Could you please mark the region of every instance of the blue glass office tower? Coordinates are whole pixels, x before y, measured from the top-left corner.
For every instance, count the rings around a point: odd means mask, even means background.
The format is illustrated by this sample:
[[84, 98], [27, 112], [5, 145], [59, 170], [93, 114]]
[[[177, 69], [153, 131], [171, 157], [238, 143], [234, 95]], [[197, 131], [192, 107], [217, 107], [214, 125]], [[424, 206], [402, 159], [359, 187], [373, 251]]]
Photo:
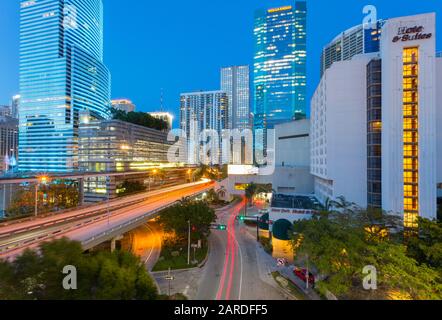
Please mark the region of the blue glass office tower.
[[94, 119], [108, 119], [110, 115], [110, 74], [103, 62], [103, 7], [102, 0], [22, 0], [20, 14], [20, 90], [21, 98], [19, 116], [19, 171], [54, 172], [68, 172], [78, 170], [78, 132], [80, 111], [88, 110]]
[[306, 91], [306, 77], [307, 39], [306, 28], [307, 6], [305, 1], [296, 1], [294, 6], [288, 6], [264, 10], [258, 10], [255, 14], [255, 27], [254, 31], [255, 41], [254, 74], [254, 129], [271, 129], [276, 124], [298, 119], [305, 118], [307, 112]]

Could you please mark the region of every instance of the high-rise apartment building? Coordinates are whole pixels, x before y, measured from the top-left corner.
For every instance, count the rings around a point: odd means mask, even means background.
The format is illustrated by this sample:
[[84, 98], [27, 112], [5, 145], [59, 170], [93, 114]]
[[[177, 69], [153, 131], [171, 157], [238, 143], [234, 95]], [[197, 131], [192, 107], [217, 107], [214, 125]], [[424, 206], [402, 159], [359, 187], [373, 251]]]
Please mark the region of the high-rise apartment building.
[[403, 217], [405, 227], [416, 228], [418, 217], [436, 219], [437, 187], [442, 185], [442, 112], [439, 107], [442, 103], [442, 58], [436, 56], [436, 17], [434, 13], [390, 19], [383, 25], [379, 52], [355, 56], [351, 60], [336, 62], [326, 70], [312, 100], [311, 172], [315, 177], [315, 191], [319, 199], [324, 202], [328, 198], [333, 199], [342, 196], [362, 207], [378, 208]]
[[136, 106], [135, 105], [131, 100], [127, 99], [116, 99], [111, 101], [112, 108], [113, 108], [117, 110], [123, 111], [127, 113], [133, 112], [136, 110]]
[[[204, 153], [210, 160], [211, 164], [218, 164], [222, 161], [221, 146], [221, 140], [222, 130], [229, 129], [229, 111], [228, 98], [226, 93], [222, 91], [208, 91], [202, 92], [185, 93], [181, 94], [180, 119], [180, 127], [186, 134], [188, 141], [188, 164], [199, 164], [201, 159], [199, 136], [205, 130], [211, 130], [217, 133], [217, 141], [209, 138], [210, 142], [204, 145], [211, 148], [212, 152], [208, 155]], [[218, 150], [218, 152], [213, 152], [213, 150]]]
[[20, 14], [20, 93], [19, 132], [19, 167], [20, 171], [67, 172], [78, 169], [78, 137], [79, 113], [83, 110], [88, 110], [93, 118], [100, 119], [110, 118], [110, 74], [103, 62], [103, 7], [102, 0], [44, 0], [36, 1], [22, 0]]
[[0, 117], [11, 117], [12, 115], [12, 111], [10, 106], [1, 106], [0, 104]]
[[228, 98], [229, 108], [229, 127], [232, 129], [238, 129], [240, 130], [251, 129], [250, 106], [250, 81], [249, 66], [246, 65], [242, 66], [236, 66], [226, 67], [221, 69], [221, 91], [226, 92]]
[[255, 14], [255, 24], [254, 33], [255, 41], [254, 74], [253, 86], [254, 94], [254, 129], [268, 129], [273, 128], [275, 124], [286, 122], [306, 117], [307, 112], [306, 89], [307, 34], [306, 29], [307, 6], [305, 1], [296, 1], [294, 5], [264, 10], [258, 10]]
[[12, 167], [16, 165], [17, 156], [18, 138], [18, 123], [17, 119], [11, 117], [5, 116], [6, 117], [0, 116], [0, 174], [8, 170]]
[[321, 65], [320, 72], [321, 78], [324, 73], [334, 62], [351, 60], [356, 55], [360, 54], [378, 52], [379, 50], [382, 26], [386, 22], [381, 20], [374, 25], [367, 25], [369, 26], [359, 25], [351, 28], [343, 32], [332, 41], [324, 47], [321, 56]]

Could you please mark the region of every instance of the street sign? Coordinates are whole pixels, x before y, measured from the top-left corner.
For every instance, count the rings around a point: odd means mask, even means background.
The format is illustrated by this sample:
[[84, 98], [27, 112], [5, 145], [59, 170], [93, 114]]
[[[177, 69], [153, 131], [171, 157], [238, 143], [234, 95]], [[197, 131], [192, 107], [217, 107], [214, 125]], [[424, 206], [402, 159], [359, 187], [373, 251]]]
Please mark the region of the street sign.
[[279, 267], [283, 267], [287, 265], [287, 260], [282, 258], [278, 259], [277, 260], [277, 266]]
[[176, 279], [172, 276], [167, 276], [166, 275], [165, 280], [172, 281]]

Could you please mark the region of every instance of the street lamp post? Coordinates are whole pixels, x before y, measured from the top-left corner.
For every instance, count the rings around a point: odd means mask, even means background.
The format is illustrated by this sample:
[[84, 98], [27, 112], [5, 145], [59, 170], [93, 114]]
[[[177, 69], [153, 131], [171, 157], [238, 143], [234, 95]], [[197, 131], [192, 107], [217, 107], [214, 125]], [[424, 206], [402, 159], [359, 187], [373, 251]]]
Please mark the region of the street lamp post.
[[108, 227], [110, 224], [110, 177], [106, 177], [106, 181], [107, 195], [107, 213]]
[[46, 176], [40, 176], [42, 177], [38, 177], [35, 186], [35, 197], [34, 206], [35, 204], [34, 210], [34, 214], [36, 218], [38, 215], [38, 197], [39, 185], [42, 183], [47, 183], [48, 181], [48, 177]]
[[38, 215], [38, 194], [39, 184], [40, 183], [36, 182], [35, 187], [35, 198], [34, 205], [35, 203], [34, 214], [36, 218]]
[[191, 242], [191, 223], [189, 219], [188, 224], [188, 265], [190, 265], [190, 258]]

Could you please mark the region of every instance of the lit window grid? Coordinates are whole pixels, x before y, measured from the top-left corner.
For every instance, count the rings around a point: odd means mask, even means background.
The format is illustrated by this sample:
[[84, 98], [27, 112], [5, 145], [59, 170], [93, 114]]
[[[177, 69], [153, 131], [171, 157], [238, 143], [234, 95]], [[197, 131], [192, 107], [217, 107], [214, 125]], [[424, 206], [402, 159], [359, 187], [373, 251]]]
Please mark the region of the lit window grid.
[[403, 135], [404, 175], [404, 224], [406, 228], [414, 229], [418, 227], [417, 222], [420, 208], [419, 203], [419, 124], [418, 120], [419, 114], [419, 93], [418, 89], [419, 77], [419, 47], [413, 47], [411, 48], [405, 48], [403, 52]]
[[[78, 168], [78, 112], [87, 108], [95, 118], [109, 118], [110, 82], [109, 70], [102, 64], [103, 51], [102, 16], [102, 0], [70, 0], [63, 2], [59, 0], [46, 0], [27, 5], [22, 1], [20, 25], [20, 90], [22, 97], [20, 113], [20, 144], [19, 148], [20, 158], [20, 170], [31, 171], [61, 172], [72, 171]], [[64, 10], [68, 6], [76, 7], [77, 28], [63, 28]], [[60, 28], [64, 31], [60, 37]]]
[[255, 41], [256, 45], [254, 69], [254, 104], [255, 128], [271, 127], [272, 125], [282, 121], [292, 120], [296, 113], [306, 114], [306, 27], [306, 10], [292, 10], [272, 13], [262, 12], [257, 14], [255, 20]]

